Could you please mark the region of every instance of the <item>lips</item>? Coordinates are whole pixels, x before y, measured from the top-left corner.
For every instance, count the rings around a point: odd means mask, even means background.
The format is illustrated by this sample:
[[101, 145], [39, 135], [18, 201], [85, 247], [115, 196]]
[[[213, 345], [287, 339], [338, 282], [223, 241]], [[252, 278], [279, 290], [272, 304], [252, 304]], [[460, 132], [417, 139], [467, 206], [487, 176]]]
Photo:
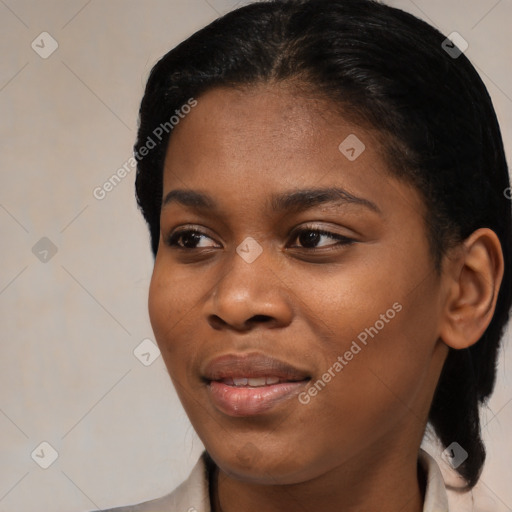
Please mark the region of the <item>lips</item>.
[[229, 354], [215, 358], [207, 364], [203, 372], [204, 378], [209, 381], [218, 381], [231, 378], [232, 379], [267, 377], [275, 377], [283, 381], [298, 381], [310, 377], [307, 373], [283, 361], [265, 355], [260, 353], [252, 353], [244, 355], [234, 354]]
[[215, 358], [207, 364], [203, 372], [203, 378], [207, 384], [208, 395], [214, 406], [221, 412], [230, 416], [248, 416], [262, 414], [274, 408], [278, 405], [298, 394], [310, 379], [308, 373], [286, 362], [259, 353], [243, 354], [230, 354]]

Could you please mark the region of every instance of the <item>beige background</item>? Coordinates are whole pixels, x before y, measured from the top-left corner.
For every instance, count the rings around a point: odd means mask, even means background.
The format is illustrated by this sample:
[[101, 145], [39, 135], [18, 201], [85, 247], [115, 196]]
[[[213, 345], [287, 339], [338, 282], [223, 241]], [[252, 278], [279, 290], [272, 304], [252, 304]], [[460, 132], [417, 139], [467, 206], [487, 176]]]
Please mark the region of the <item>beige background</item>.
[[[0, 194], [0, 316], [2, 335], [0, 366], [0, 512], [53, 511], [77, 512], [142, 501], [165, 494], [186, 478], [202, 448], [178, 401], [160, 357], [147, 367], [132, 353], [143, 339], [153, 339], [146, 306], [152, 260], [146, 227], [134, 204], [133, 170], [101, 201], [92, 194], [129, 159], [135, 135], [138, 107], [149, 70], [159, 57], [187, 36], [239, 2], [226, 0], [67, 0], [0, 0], [0, 33], [3, 63], [0, 69], [0, 161], [2, 176]], [[512, 74], [510, 70], [512, 0], [402, 0], [389, 2], [431, 22], [447, 34], [457, 30], [469, 43], [467, 54], [480, 71], [496, 104], [510, 158], [512, 138]], [[501, 512], [512, 510], [511, 466], [512, 382], [505, 372], [511, 363], [510, 338], [500, 361], [499, 385], [484, 419], [489, 458], [482, 480], [474, 493], [475, 510]], [[34, 39], [41, 53], [51, 48], [48, 36], [37, 37], [46, 30], [60, 46], [45, 60], [30, 47]], [[46, 470], [37, 465], [51, 462], [51, 449], [39, 443], [48, 442], [59, 456]], [[461, 501], [454, 510], [471, 510]]]

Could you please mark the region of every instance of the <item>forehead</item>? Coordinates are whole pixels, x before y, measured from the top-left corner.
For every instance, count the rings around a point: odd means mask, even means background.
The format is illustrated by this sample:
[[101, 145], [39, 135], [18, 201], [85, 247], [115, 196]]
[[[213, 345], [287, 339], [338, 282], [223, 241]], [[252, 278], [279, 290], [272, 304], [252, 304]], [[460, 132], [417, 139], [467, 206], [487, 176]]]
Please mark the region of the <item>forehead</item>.
[[[330, 141], [325, 140], [330, 131], [337, 140], [343, 132], [343, 121], [335, 111], [333, 103], [310, 96], [300, 95], [290, 86], [282, 84], [264, 84], [241, 88], [218, 88], [208, 91], [198, 99], [198, 104], [193, 110], [175, 129], [172, 135], [170, 145], [175, 146], [190, 142], [192, 138], [201, 143], [201, 148], [215, 154], [219, 157], [225, 154], [230, 155], [235, 152], [250, 155], [257, 153], [260, 160], [270, 154], [312, 156], [320, 153]], [[324, 139], [326, 144], [322, 144], [320, 139]]]
[[380, 197], [393, 181], [377, 130], [356, 125], [343, 118], [334, 103], [310, 95], [300, 94], [290, 86], [265, 84], [238, 89], [230, 88], [214, 88], [198, 98], [198, 105], [175, 127], [169, 142], [164, 169], [164, 196], [173, 188], [199, 188], [210, 191], [212, 195], [233, 201], [243, 195], [245, 201], [261, 201], [264, 196], [284, 190], [307, 188], [315, 186], [340, 186], [356, 195]]

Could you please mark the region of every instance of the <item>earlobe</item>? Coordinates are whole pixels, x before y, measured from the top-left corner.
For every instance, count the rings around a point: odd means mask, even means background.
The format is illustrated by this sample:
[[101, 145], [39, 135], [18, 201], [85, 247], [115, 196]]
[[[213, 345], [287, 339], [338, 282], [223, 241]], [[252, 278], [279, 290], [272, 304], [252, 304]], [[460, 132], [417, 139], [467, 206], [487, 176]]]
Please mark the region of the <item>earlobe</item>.
[[479, 340], [487, 328], [494, 314], [497, 298], [504, 272], [504, 265], [503, 254], [500, 242], [496, 234], [490, 228], [480, 228], [472, 233], [463, 243], [456, 257], [450, 262], [443, 278], [447, 280], [447, 290], [440, 335], [445, 344], [454, 349], [468, 348]]

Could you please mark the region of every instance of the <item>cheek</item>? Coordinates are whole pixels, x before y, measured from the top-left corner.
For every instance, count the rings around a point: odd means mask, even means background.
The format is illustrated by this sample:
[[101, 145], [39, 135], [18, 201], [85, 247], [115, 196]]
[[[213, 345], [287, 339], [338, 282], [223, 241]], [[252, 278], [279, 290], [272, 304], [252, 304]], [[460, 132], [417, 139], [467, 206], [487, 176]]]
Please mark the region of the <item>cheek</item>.
[[[430, 377], [432, 357], [437, 338], [436, 315], [436, 289], [435, 280], [425, 280], [411, 292], [406, 277], [398, 276], [393, 283], [379, 283], [370, 294], [360, 288], [350, 294], [351, 300], [343, 301], [346, 309], [338, 314], [338, 326], [331, 324], [331, 330], [337, 330], [341, 335], [326, 350], [325, 372], [330, 368], [335, 377], [325, 376], [330, 381], [317, 399], [317, 406], [330, 412], [323, 417], [329, 425], [347, 421], [347, 411], [351, 411], [354, 429], [349, 425], [344, 426], [356, 437], [371, 439], [376, 430], [388, 430], [400, 418], [411, 413], [420, 419], [423, 415], [423, 405], [428, 398], [428, 381]], [[333, 311], [325, 309], [324, 314], [334, 318]], [[348, 334], [347, 323], [351, 326]], [[337, 360], [340, 364], [333, 368]], [[323, 306], [328, 307], [329, 300]], [[363, 410], [360, 404], [366, 404]]]
[[161, 267], [156, 261], [150, 284], [148, 300], [148, 308], [150, 320], [154, 333], [159, 344], [174, 322], [178, 315], [177, 313], [178, 299], [175, 286], [173, 286], [172, 280], [161, 271]]
[[175, 388], [182, 401], [187, 395], [181, 396], [185, 389], [189, 389], [192, 381], [189, 373], [190, 366], [182, 361], [189, 361], [196, 358], [198, 346], [192, 341], [198, 337], [194, 331], [195, 323], [191, 320], [197, 312], [198, 299], [194, 290], [193, 283], [186, 283], [177, 273], [173, 272], [173, 267], [156, 261], [149, 289], [148, 306], [149, 315], [153, 331], [165, 365]]
[[402, 276], [397, 276], [390, 282], [390, 270], [387, 266], [385, 259], [381, 257], [371, 266], [367, 260], [356, 261], [349, 266], [340, 267], [328, 275], [324, 272], [307, 272], [300, 283], [296, 282], [293, 291], [300, 309], [300, 316], [307, 319], [309, 323], [309, 330], [318, 337], [317, 342], [323, 342], [319, 348], [337, 354], [349, 349], [351, 341], [359, 335], [364, 339], [364, 330], [373, 326], [377, 322], [379, 332], [392, 321], [397, 313], [392, 304], [401, 301], [404, 296], [404, 285], [399, 282], [408, 280]]
[[[439, 288], [426, 253], [412, 255], [406, 251], [387, 254], [381, 251], [374, 261], [369, 258], [350, 267], [350, 272], [342, 270], [328, 279], [309, 279], [316, 286], [301, 288], [300, 299], [309, 306], [302, 311], [310, 320], [310, 329], [314, 332], [324, 334], [317, 341], [318, 352], [314, 356], [318, 362], [320, 352], [322, 363], [319, 371], [335, 373], [336, 379], [326, 375], [326, 379], [333, 383], [328, 385], [333, 394], [330, 398], [332, 404], [339, 404], [340, 411], [358, 409], [358, 403], [389, 403], [397, 400], [408, 404], [413, 398], [427, 372], [437, 338]], [[340, 355], [344, 361], [333, 368]]]
[[200, 301], [201, 292], [194, 287], [194, 282], [184, 278], [183, 273], [174, 272], [172, 267], [157, 257], [149, 289], [148, 306], [149, 316], [154, 333], [165, 361], [169, 353], [173, 353], [181, 347], [186, 347], [188, 344], [178, 343], [184, 335], [183, 331], [190, 327], [190, 318], [197, 313], [197, 308]]

